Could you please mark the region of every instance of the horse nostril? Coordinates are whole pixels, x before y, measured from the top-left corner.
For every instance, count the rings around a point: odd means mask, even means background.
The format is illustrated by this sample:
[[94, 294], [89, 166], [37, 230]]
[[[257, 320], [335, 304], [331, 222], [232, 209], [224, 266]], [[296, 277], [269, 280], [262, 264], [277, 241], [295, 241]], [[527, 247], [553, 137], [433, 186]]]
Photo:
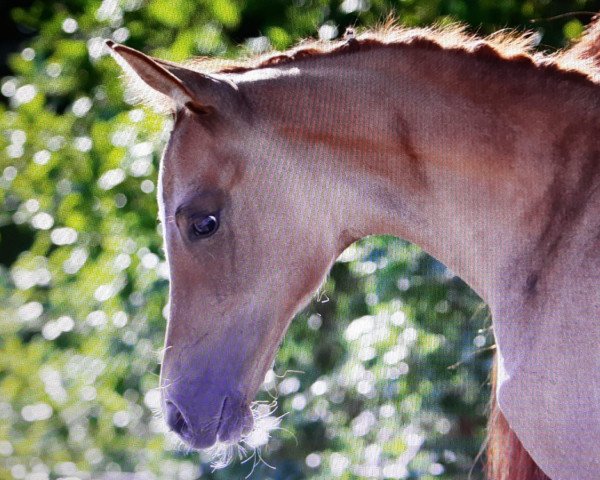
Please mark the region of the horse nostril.
[[189, 432], [189, 427], [182, 413], [174, 403], [170, 401], [166, 401], [166, 418], [167, 424], [171, 430], [177, 433], [182, 436], [186, 436]]

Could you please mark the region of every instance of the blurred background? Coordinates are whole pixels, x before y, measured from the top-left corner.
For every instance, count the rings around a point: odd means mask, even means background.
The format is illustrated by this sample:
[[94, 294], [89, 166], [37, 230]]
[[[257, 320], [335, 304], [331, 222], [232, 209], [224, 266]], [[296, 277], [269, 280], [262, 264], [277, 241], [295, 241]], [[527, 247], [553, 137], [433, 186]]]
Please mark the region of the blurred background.
[[493, 342], [489, 315], [481, 300], [454, 274], [412, 245], [395, 238], [373, 237], [355, 244], [342, 255], [321, 292], [293, 322], [260, 397], [268, 402], [277, 397], [281, 427], [261, 449], [261, 459], [252, 473], [253, 459], [213, 472], [206, 456], [184, 450], [167, 439], [157, 414], [159, 361], [163, 340], [168, 277], [157, 220], [155, 189], [159, 155], [170, 127], [169, 121], [132, 103], [123, 93], [117, 65], [102, 51], [103, 40], [110, 38], [165, 59], [179, 61], [196, 55], [230, 57], [289, 47], [303, 37], [336, 38], [349, 26], [372, 26], [392, 12], [407, 26], [462, 20], [475, 32], [484, 33], [507, 27], [537, 30], [541, 35], [540, 49], [553, 50], [579, 35], [590, 14], [548, 19], [567, 12], [600, 11], [600, 1], [498, 0], [197, 0], [2, 0], [0, 29], [0, 479], [235, 479], [325, 479], [340, 478], [481, 479], [481, 461], [476, 458], [484, 438]]

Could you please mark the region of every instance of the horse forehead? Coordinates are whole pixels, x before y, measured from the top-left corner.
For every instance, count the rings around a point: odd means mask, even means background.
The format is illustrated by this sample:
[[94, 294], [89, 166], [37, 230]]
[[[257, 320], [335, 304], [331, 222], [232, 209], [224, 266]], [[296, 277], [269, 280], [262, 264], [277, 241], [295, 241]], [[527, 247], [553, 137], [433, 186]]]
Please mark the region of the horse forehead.
[[229, 190], [242, 179], [244, 170], [242, 162], [243, 156], [236, 154], [234, 148], [229, 148], [231, 143], [212, 132], [207, 132], [201, 127], [195, 127], [188, 122], [176, 125], [172, 132], [162, 160], [161, 171], [162, 196], [166, 205], [175, 205], [194, 192], [202, 190], [220, 189], [225, 191]]
[[201, 174], [204, 171], [210, 171], [210, 158], [213, 154], [214, 146], [214, 140], [211, 134], [192, 122], [187, 120], [181, 120], [178, 118], [175, 123], [164, 152], [162, 162], [162, 170], [163, 180], [172, 179], [186, 179], [186, 173], [188, 180], [191, 175]]

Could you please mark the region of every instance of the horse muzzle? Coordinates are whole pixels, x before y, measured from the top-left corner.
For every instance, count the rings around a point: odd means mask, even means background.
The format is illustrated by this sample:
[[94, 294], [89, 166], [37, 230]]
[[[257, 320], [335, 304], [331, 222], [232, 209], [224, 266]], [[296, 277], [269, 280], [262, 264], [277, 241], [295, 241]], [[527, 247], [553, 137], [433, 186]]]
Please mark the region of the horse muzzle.
[[175, 398], [167, 393], [164, 398], [163, 409], [168, 427], [173, 431], [190, 447], [197, 450], [210, 448], [217, 443], [232, 444], [238, 443], [253, 428], [253, 417], [249, 407], [240, 394], [234, 393], [214, 395], [209, 399], [194, 395], [180, 395]]

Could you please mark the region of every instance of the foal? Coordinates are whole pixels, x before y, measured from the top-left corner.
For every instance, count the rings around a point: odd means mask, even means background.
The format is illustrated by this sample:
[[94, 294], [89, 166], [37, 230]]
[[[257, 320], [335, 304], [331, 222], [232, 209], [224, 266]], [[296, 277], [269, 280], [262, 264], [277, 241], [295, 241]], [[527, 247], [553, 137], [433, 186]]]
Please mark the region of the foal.
[[207, 448], [218, 442], [235, 443], [253, 427], [249, 408], [292, 317], [311, 298], [338, 255], [353, 241], [370, 234], [394, 234], [417, 244], [457, 272], [490, 306], [498, 349], [488, 457], [490, 479], [597, 480], [600, 470], [600, 355], [600, 160], [600, 101], [594, 30], [575, 47], [550, 56], [531, 53], [531, 36], [495, 35], [486, 39], [471, 37], [456, 27], [408, 30], [390, 27], [331, 43], [311, 42], [281, 54], [258, 58], [214, 71], [203, 60], [183, 66], [155, 59], [127, 47], [107, 43], [146, 102], [172, 111], [176, 121], [161, 164], [159, 200], [171, 280], [170, 313], [162, 372], [163, 406], [169, 426], [192, 448]]

